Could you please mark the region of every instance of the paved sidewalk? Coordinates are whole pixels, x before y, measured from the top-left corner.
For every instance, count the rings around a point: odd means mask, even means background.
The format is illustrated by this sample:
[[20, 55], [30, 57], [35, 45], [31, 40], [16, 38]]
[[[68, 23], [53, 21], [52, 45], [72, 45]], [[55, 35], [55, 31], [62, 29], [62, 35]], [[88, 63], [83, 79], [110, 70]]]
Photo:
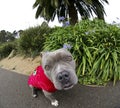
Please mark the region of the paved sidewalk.
[[[55, 93], [56, 98], [59, 100], [59, 107], [57, 108], [120, 108], [120, 82], [118, 82], [114, 87], [110, 84], [109, 86], [105, 87], [91, 87], [80, 85], [76, 85], [73, 89], [66, 91], [59, 91]], [[44, 96], [42, 92], [39, 92], [39, 97], [37, 98], [32, 98], [31, 94], [31, 90], [29, 88], [27, 84], [27, 80], [28, 78], [27, 76], [12, 72], [0, 68], [0, 108], [56, 108], [52, 106], [51, 106], [50, 102]]]

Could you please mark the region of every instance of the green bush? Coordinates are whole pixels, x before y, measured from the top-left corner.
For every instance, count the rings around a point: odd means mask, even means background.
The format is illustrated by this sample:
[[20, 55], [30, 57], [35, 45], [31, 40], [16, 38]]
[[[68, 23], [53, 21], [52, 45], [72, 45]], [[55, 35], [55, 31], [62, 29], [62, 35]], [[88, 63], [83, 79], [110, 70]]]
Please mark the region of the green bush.
[[23, 32], [21, 35], [19, 40], [18, 43], [19, 52], [25, 54], [29, 56], [34, 56], [36, 55], [42, 50], [43, 44], [45, 40], [45, 39], [44, 35], [49, 33], [51, 30], [48, 26], [45, 26], [41, 25], [43, 26], [38, 26], [33, 28], [33, 27], [30, 28], [24, 31]]
[[77, 73], [79, 80], [80, 83], [87, 84], [104, 84], [109, 81], [111, 80], [114, 81], [114, 85], [117, 80], [120, 80], [120, 29], [117, 27], [113, 25], [107, 24], [103, 21], [99, 20], [88, 21], [90, 20], [84, 20], [74, 26], [72, 26], [61, 28], [56, 28], [53, 33], [49, 34], [46, 39], [45, 45], [44, 46], [44, 50], [54, 50], [63, 47], [63, 44], [69, 44], [72, 46], [71, 50], [70, 50], [75, 60], [77, 65], [76, 70], [77, 68]]
[[7, 42], [5, 43], [0, 45], [0, 59], [1, 59], [8, 56], [14, 48], [15, 49], [16, 49], [15, 42]]

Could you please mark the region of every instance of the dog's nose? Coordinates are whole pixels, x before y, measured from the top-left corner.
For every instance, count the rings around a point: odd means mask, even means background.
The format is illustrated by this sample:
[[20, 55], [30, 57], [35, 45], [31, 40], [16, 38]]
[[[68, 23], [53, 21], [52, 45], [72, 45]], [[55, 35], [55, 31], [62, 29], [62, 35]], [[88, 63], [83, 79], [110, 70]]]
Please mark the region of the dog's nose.
[[64, 72], [60, 72], [58, 75], [58, 79], [60, 83], [61, 82], [63, 84], [68, 84], [70, 79], [69, 73], [65, 71], [62, 71]]

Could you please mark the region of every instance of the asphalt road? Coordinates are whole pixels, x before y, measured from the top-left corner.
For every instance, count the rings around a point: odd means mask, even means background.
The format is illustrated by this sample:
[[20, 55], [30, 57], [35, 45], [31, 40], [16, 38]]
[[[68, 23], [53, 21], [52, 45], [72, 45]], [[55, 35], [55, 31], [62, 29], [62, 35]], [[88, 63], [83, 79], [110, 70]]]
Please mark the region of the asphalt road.
[[[105, 87], [91, 87], [80, 85], [76, 85], [73, 89], [66, 91], [59, 91], [55, 93], [56, 98], [59, 100], [59, 107], [57, 108], [120, 108], [120, 82], [118, 82], [114, 87], [110, 84], [109, 86]], [[52, 106], [51, 107], [50, 101], [46, 99], [41, 91], [39, 93], [39, 97], [37, 98], [32, 98], [31, 93], [31, 91], [28, 86], [27, 83], [28, 76], [23, 75], [5, 70], [0, 68], [0, 108], [56, 108]]]

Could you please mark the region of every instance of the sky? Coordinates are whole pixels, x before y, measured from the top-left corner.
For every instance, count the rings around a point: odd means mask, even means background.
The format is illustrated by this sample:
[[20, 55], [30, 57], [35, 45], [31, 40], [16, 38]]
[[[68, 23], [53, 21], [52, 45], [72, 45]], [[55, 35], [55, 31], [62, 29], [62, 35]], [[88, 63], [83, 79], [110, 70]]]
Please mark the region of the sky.
[[114, 21], [120, 22], [118, 19], [115, 18], [119, 18], [120, 20], [120, 12], [119, 14], [120, 6], [120, 0], [108, 0], [109, 4], [110, 5], [105, 5], [105, 9], [107, 16], [105, 17], [106, 21], [110, 23]]
[[[45, 20], [42, 18], [35, 19], [35, 15], [36, 9], [33, 9], [32, 7], [35, 1], [36, 0], [0, 0], [0, 31], [3, 30], [9, 31], [12, 32], [15, 30], [18, 31], [18, 30], [22, 30], [39, 25]], [[120, 18], [120, 13], [117, 12], [120, 10], [120, 5], [119, 7], [120, 1], [120, 0], [107, 0], [109, 1], [109, 5], [105, 5], [105, 9], [107, 16], [108, 17], [105, 17], [106, 22], [112, 23], [112, 21], [115, 21], [120, 22], [117, 18], [116, 20], [117, 17]], [[50, 23], [51, 26], [58, 25], [58, 23], [56, 19], [54, 22]]]

